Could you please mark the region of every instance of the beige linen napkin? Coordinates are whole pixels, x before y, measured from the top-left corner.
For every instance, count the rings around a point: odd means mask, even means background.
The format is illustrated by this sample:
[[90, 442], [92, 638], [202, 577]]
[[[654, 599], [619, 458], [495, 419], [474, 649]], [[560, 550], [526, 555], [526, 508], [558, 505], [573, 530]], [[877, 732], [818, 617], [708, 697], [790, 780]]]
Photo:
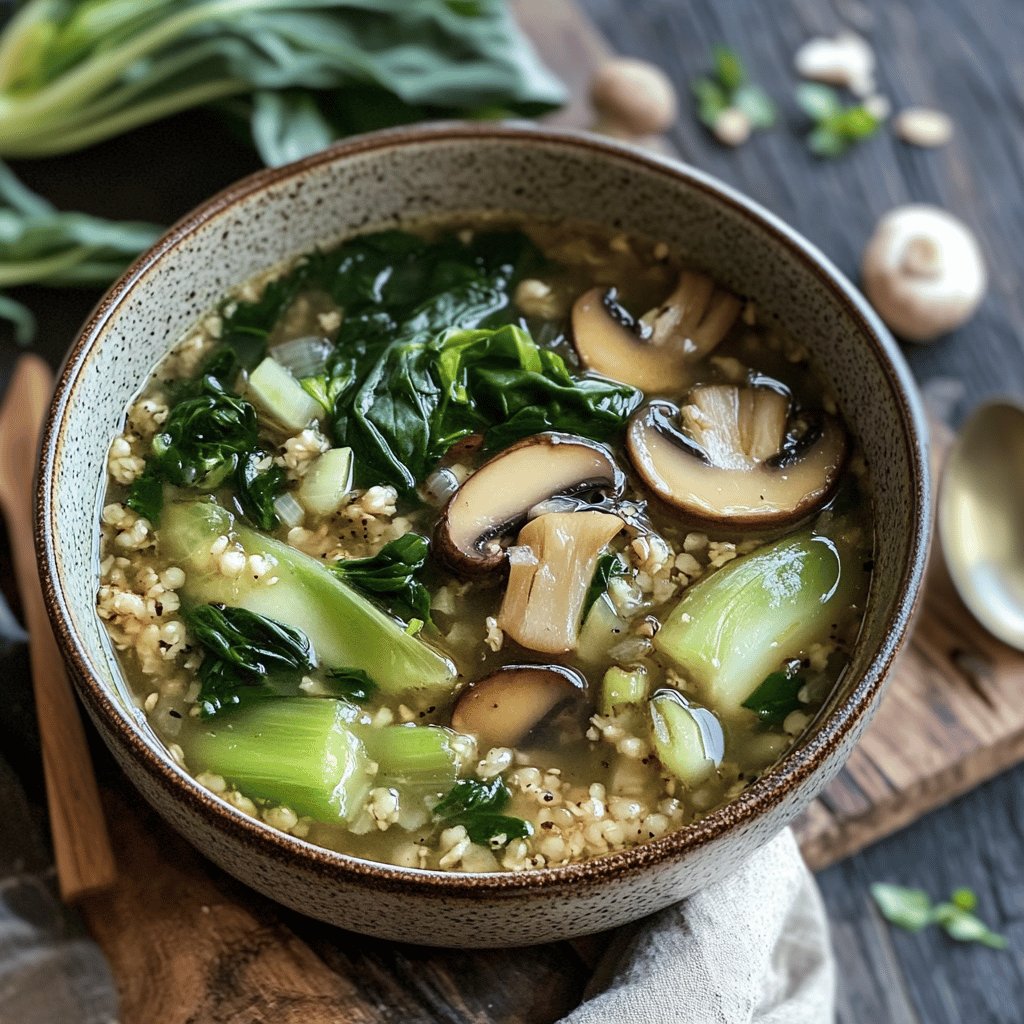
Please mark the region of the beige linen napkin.
[[824, 908], [812, 875], [804, 864], [792, 833], [788, 829], [755, 854], [742, 870], [702, 892], [635, 925], [620, 931], [601, 961], [583, 1003], [559, 1024], [829, 1024], [834, 1018], [835, 971]]

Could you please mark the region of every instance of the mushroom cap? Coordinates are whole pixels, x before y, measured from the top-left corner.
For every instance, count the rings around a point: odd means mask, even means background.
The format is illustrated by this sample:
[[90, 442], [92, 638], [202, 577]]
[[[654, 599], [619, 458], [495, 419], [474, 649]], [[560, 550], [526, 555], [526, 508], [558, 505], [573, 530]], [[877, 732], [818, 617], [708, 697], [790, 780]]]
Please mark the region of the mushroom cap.
[[447, 503], [435, 529], [435, 549], [442, 560], [455, 572], [467, 577], [486, 575], [505, 567], [507, 555], [498, 542], [514, 533], [533, 507], [553, 496], [600, 490], [613, 497], [621, 495], [626, 481], [607, 446], [575, 435], [557, 432], [546, 432], [528, 437], [499, 452], [466, 480]]
[[983, 298], [987, 277], [982, 255], [976, 239], [964, 223], [941, 208], [922, 204], [913, 204], [892, 210], [881, 219], [865, 250], [862, 266], [862, 275], [865, 293], [887, 325], [902, 338], [913, 341], [929, 341], [960, 326], [972, 315]]
[[591, 288], [578, 297], [572, 308], [572, 342], [582, 364], [589, 369], [647, 392], [664, 393], [678, 392], [691, 383], [693, 376], [692, 364], [717, 346], [729, 331], [741, 311], [741, 299], [719, 287], [707, 274], [683, 270], [672, 292], [638, 321], [618, 303], [615, 289]]
[[846, 455], [846, 434], [836, 419], [826, 414], [791, 416], [787, 398], [768, 388], [753, 387], [739, 388], [721, 385], [696, 388], [689, 398], [706, 391], [698, 415], [710, 416], [712, 422], [700, 444], [678, 428], [679, 409], [667, 402], [654, 402], [634, 413], [627, 428], [626, 448], [629, 458], [645, 485], [666, 503], [705, 523], [726, 525], [735, 529], [773, 529], [798, 521], [825, 503], [834, 490]]
[[657, 66], [646, 61], [625, 57], [609, 59], [595, 73], [590, 86], [590, 99], [601, 120], [636, 136], [656, 134], [666, 131], [676, 120], [678, 107], [676, 90], [667, 75]]
[[515, 746], [555, 708], [569, 698], [582, 695], [586, 689], [586, 680], [578, 673], [564, 666], [527, 664], [504, 666], [491, 674], [468, 685], [460, 691], [452, 711], [451, 724], [457, 731], [475, 736], [481, 751], [496, 746]]

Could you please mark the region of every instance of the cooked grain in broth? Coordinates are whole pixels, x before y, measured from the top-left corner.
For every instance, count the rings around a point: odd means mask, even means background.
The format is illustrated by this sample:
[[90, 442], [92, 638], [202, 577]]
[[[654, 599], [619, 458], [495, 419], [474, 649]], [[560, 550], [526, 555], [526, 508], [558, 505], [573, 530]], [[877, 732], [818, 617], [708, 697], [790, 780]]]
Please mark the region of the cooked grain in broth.
[[858, 634], [871, 570], [872, 534], [864, 462], [808, 355], [814, 343], [759, 322], [756, 307], [678, 260], [663, 244], [570, 223], [503, 223], [479, 219], [420, 231], [372, 233], [314, 254], [242, 286], [173, 348], [137, 398], [110, 448], [97, 604], [138, 704], [176, 761], [239, 810], [326, 848], [408, 867], [472, 871], [518, 870], [570, 863], [659, 838], [732, 800], [795, 743], [837, 685]]

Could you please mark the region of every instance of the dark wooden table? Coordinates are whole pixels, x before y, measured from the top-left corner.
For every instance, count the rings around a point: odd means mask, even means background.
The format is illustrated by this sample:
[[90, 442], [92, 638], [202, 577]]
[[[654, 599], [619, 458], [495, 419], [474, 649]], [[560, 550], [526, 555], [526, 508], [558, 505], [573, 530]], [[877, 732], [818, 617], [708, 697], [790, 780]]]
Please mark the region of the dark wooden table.
[[[1021, 286], [1024, 246], [1024, 4], [1019, 0], [810, 0], [583, 0], [585, 7], [619, 51], [653, 60], [667, 69], [682, 92], [705, 62], [708, 47], [726, 41], [744, 55], [753, 76], [779, 98], [793, 95], [792, 54], [805, 38], [850, 24], [869, 36], [879, 56], [879, 85], [897, 109], [910, 103], [932, 105], [951, 113], [958, 126], [953, 144], [939, 151], [912, 150], [885, 133], [839, 161], [821, 162], [804, 153], [793, 133], [802, 121], [792, 101], [783, 108], [783, 129], [762, 135], [737, 152], [717, 146], [686, 111], [670, 137], [684, 158], [744, 190], [805, 233], [847, 273], [855, 277], [864, 242], [879, 214], [907, 201], [939, 203], [972, 225], [981, 238], [992, 277], [984, 308], [967, 327], [933, 346], [906, 350], [912, 368], [925, 389], [950, 401], [949, 412], [955, 422], [990, 393], [1024, 395], [1024, 297]], [[1024, 1020], [1024, 768], [1019, 768], [824, 874], [819, 879], [833, 921], [833, 939], [839, 964], [843, 1024], [1018, 1024]], [[916, 935], [891, 931], [872, 908], [867, 887], [878, 880], [922, 887], [940, 898], [962, 884], [976, 889], [984, 915], [1011, 940], [1007, 953], [957, 945], [933, 929]]]
[[[724, 40], [744, 54], [753, 76], [783, 101], [782, 125], [737, 151], [723, 150], [708, 137], [686, 104], [671, 139], [686, 159], [746, 191], [804, 232], [852, 276], [871, 226], [882, 211], [909, 200], [940, 203], [972, 224], [982, 239], [992, 278], [988, 299], [970, 326], [932, 347], [907, 351], [913, 369], [925, 388], [943, 397], [954, 422], [992, 392], [1024, 395], [1024, 298], [1019, 282], [1024, 240], [1024, 0], [589, 0], [581, 1], [619, 51], [655, 60], [669, 71], [684, 97], [691, 77], [705, 69], [708, 47]], [[1019, 1024], [1024, 1018], [1024, 772], [1022, 767], [820, 876], [841, 971], [841, 1024]], [[59, 204], [105, 215], [169, 222], [215, 190], [256, 166], [255, 157], [208, 113], [185, 115], [70, 159], [17, 165], [22, 178]], [[954, 115], [958, 132], [952, 145], [940, 151], [912, 150], [884, 133], [841, 160], [820, 163], [801, 149], [801, 119], [792, 101], [792, 53], [805, 38], [846, 24], [864, 30], [879, 51], [879, 85], [895, 104], [930, 103]], [[502, 990], [501, 952], [462, 977], [460, 992], [446, 990], [419, 962], [415, 949], [359, 940], [360, 966], [376, 964], [370, 983], [388, 1000], [397, 981], [404, 995], [393, 1011], [408, 1022], [537, 1020], [519, 994]], [[962, 884], [976, 889], [984, 917], [1010, 938], [1011, 950], [1003, 953], [955, 944], [934, 930], [915, 935], [892, 932], [872, 909], [867, 886], [876, 879], [920, 886], [940, 898]], [[20, 293], [41, 316], [40, 350], [56, 363], [96, 296], [29, 290]], [[41, 816], [41, 792], [27, 696], [12, 684], [0, 729], [0, 749], [22, 773]], [[580, 961], [578, 985], [547, 971], [538, 960], [539, 989], [555, 986], [544, 1006], [568, 1008], [582, 986], [587, 967]], [[17, 676], [19, 666], [3, 663], [4, 675]], [[116, 770], [99, 750], [102, 772]]]

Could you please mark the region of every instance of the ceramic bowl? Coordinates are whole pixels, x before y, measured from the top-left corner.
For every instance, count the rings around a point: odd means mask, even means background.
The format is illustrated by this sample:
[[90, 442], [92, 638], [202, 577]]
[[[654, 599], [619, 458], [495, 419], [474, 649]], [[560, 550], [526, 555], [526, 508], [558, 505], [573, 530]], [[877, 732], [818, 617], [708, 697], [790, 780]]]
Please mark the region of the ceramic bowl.
[[[45, 436], [38, 495], [37, 544], [50, 614], [83, 703], [115, 757], [146, 799], [211, 860], [255, 889], [306, 914], [378, 937], [472, 947], [527, 944], [595, 932], [644, 916], [729, 874], [794, 818], [839, 770], [881, 697], [888, 671], [905, 634], [921, 580], [930, 520], [922, 419], [911, 379], [894, 343], [861, 296], [819, 251], [760, 207], [699, 171], [597, 137], [510, 125], [439, 125], [366, 135], [291, 166], [258, 173], [212, 199], [169, 231], [109, 291], [71, 349], [56, 392]], [[460, 874], [397, 868], [319, 849], [244, 815], [201, 787], [172, 762], [131, 698], [95, 609], [99, 515], [107, 449], [128, 403], [169, 346], [230, 288], [284, 259], [363, 230], [482, 210], [590, 220], [665, 241], [735, 291], [755, 299], [762, 314], [806, 343], [862, 446], [872, 473], [878, 550], [863, 634], [838, 691], [799, 745], [734, 801], [695, 824], [648, 844], [574, 865], [520, 873]]]

